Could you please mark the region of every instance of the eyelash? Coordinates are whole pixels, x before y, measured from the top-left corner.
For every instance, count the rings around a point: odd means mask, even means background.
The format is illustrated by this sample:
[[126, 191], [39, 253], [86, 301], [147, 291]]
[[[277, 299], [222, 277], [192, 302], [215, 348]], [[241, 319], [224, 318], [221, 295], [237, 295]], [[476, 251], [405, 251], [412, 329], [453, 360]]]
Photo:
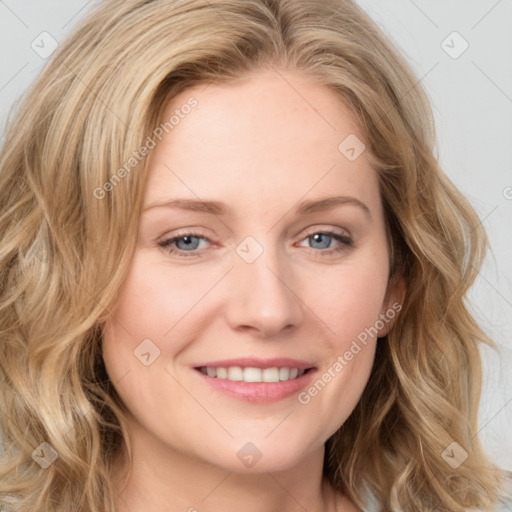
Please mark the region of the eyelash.
[[[311, 237], [317, 234], [326, 235], [331, 237], [342, 244], [336, 248], [321, 250], [316, 250], [313, 248], [308, 248], [317, 253], [320, 252], [322, 256], [326, 257], [340, 253], [352, 247], [353, 245], [353, 240], [348, 236], [338, 232], [332, 231], [324, 231], [320, 230], [307, 233], [301, 241]], [[198, 233], [192, 232], [186, 232], [157, 243], [159, 246], [169, 256], [176, 253], [181, 257], [186, 258], [201, 257], [198, 253], [199, 249], [196, 249], [192, 251], [185, 251], [171, 247], [170, 246], [177, 241], [189, 237], [195, 237], [204, 240], [209, 241], [209, 239]]]

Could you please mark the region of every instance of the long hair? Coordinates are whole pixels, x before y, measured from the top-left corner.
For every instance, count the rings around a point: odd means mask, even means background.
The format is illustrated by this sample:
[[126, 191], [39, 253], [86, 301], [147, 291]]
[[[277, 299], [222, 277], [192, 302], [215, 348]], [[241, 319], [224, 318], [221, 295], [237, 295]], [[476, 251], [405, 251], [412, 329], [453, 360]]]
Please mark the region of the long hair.
[[[346, 423], [327, 441], [323, 474], [334, 486], [364, 508], [371, 497], [381, 512], [431, 510], [458, 512], [491, 506], [496, 501], [502, 473], [484, 455], [477, 436], [477, 414], [481, 382], [479, 344], [491, 344], [465, 305], [465, 294], [476, 277], [487, 243], [477, 215], [439, 167], [434, 154], [435, 138], [431, 111], [425, 95], [411, 69], [369, 17], [350, 0], [108, 0], [99, 4], [58, 48], [24, 98], [5, 136], [0, 165], [0, 407], [4, 451], [0, 467], [0, 501], [17, 512], [114, 512], [112, 462], [120, 452], [131, 453], [124, 419], [125, 409], [106, 373], [101, 352], [101, 326], [123, 281], [134, 250], [148, 161], [139, 149], [153, 140], [163, 108], [174, 95], [191, 85], [232, 80], [266, 67], [301, 71], [337, 93], [358, 118], [368, 146], [365, 154], [377, 172], [385, 213], [392, 272], [403, 276], [408, 286], [402, 310], [389, 335], [378, 344], [373, 371], [360, 401]], [[455, 453], [468, 455], [457, 468], [446, 460]]]

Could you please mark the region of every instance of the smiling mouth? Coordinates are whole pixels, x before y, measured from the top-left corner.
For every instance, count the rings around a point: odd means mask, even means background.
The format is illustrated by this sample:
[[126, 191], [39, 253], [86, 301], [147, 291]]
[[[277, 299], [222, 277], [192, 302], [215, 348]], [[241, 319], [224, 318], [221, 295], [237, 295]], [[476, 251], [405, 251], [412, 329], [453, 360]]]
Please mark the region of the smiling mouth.
[[267, 368], [245, 367], [236, 366], [228, 367], [215, 367], [203, 366], [195, 369], [208, 376], [208, 377], [232, 381], [255, 383], [261, 382], [268, 383], [274, 383], [298, 379], [313, 368], [305, 369], [301, 369], [290, 367], [273, 367]]

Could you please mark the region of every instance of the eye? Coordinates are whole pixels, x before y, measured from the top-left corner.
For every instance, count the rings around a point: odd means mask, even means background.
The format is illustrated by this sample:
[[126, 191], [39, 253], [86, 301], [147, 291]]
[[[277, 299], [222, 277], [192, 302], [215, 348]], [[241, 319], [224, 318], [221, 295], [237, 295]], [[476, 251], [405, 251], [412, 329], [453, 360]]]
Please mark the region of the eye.
[[164, 250], [164, 252], [169, 255], [178, 253], [180, 257], [195, 257], [200, 255], [195, 251], [198, 251], [198, 246], [200, 245], [200, 241], [208, 241], [207, 238], [197, 233], [188, 232], [190, 233], [184, 233], [162, 241], [157, 244]]
[[[192, 232], [185, 232], [157, 243], [158, 245], [168, 256], [176, 254], [180, 258], [200, 257], [202, 250], [206, 247], [200, 247], [202, 241], [207, 243], [211, 243], [209, 239], [198, 233]], [[303, 240], [311, 241], [311, 243], [317, 247], [310, 247], [310, 249], [319, 249], [312, 252], [323, 256], [327, 256], [337, 254], [353, 246], [353, 242], [352, 238], [344, 233], [325, 230], [327, 231], [311, 231]], [[333, 241], [339, 244], [333, 248], [329, 247]]]
[[[309, 233], [305, 239], [317, 246], [312, 249], [320, 249], [320, 251], [313, 251], [317, 253], [319, 252], [323, 256], [327, 256], [339, 253], [353, 246], [353, 242], [352, 238], [344, 233], [333, 231], [314, 231]], [[340, 244], [332, 248], [328, 247], [333, 240]]]

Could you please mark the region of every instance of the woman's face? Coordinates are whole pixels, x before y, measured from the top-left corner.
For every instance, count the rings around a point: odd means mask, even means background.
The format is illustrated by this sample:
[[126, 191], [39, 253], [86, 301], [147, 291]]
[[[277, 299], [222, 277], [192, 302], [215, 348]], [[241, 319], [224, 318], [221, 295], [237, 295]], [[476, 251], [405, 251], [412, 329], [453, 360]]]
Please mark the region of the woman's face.
[[358, 402], [369, 377], [378, 336], [386, 334], [399, 308], [387, 291], [389, 268], [384, 219], [376, 174], [365, 157], [362, 135], [352, 116], [333, 92], [298, 73], [271, 70], [245, 77], [237, 83], [204, 85], [184, 90], [167, 107], [162, 123], [175, 116], [150, 154], [150, 167], [136, 250], [111, 319], [106, 322], [103, 341], [104, 359], [110, 377], [130, 413], [131, 432], [159, 457], [178, 453], [235, 471], [267, 471], [291, 468], [317, 449], [343, 424]]

